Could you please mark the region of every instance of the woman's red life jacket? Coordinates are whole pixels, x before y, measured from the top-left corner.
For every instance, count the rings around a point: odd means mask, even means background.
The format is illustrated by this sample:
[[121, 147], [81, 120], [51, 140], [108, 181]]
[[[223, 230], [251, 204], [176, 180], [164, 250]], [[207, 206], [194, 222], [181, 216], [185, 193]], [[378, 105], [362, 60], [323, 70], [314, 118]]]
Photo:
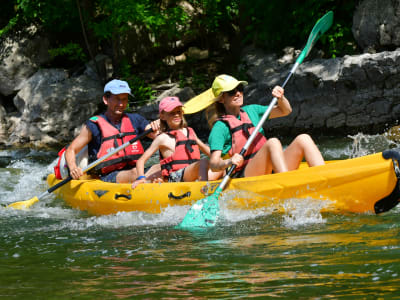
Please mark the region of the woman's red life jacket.
[[[236, 117], [232, 115], [225, 115], [218, 119], [222, 121], [229, 127], [232, 138], [232, 146], [229, 151], [229, 155], [232, 156], [236, 153], [240, 153], [248, 139], [253, 132], [255, 128], [245, 111], [240, 110], [240, 120]], [[255, 138], [244, 155], [244, 161], [243, 165], [239, 168], [235, 168], [234, 173], [244, 168], [253, 156], [254, 156], [267, 140], [264, 135], [258, 132]]]
[[175, 147], [175, 152], [170, 156], [166, 158], [161, 159], [161, 152], [160, 155], [160, 164], [162, 172], [162, 176], [168, 177], [171, 173], [179, 170], [191, 164], [200, 160], [200, 152], [199, 147], [195, 139], [195, 134], [192, 128], [187, 127], [187, 136], [180, 130], [172, 130], [167, 132], [170, 136], [174, 137], [176, 142]]
[[[128, 116], [124, 114], [121, 121], [121, 128], [119, 130], [109, 123], [105, 118], [99, 116], [89, 119], [99, 126], [101, 134], [101, 144], [97, 156], [98, 159], [124, 144], [137, 136], [136, 132]], [[94, 169], [101, 172], [104, 175], [116, 170], [122, 169], [128, 166], [134, 167], [136, 166], [136, 162], [144, 152], [143, 147], [140, 141], [136, 141], [136, 142], [128, 146], [122, 150], [114, 154], [98, 165]]]

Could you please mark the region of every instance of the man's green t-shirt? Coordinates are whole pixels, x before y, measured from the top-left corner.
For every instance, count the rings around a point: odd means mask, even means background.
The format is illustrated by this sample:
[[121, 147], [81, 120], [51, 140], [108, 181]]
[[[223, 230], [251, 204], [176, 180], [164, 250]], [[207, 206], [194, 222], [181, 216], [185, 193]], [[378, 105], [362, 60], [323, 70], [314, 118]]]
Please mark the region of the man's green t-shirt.
[[[222, 121], [217, 121], [214, 125], [209, 136], [208, 142], [210, 147], [210, 151], [222, 150], [222, 156], [224, 156], [228, 153], [232, 146], [232, 137], [228, 125]], [[266, 110], [267, 110], [268, 106], [253, 104], [254, 105], [249, 105], [242, 107], [242, 110], [246, 112], [254, 126], [256, 126], [262, 117]], [[263, 128], [261, 128], [260, 131], [264, 136], [265, 134]], [[240, 114], [237, 118], [240, 119]]]

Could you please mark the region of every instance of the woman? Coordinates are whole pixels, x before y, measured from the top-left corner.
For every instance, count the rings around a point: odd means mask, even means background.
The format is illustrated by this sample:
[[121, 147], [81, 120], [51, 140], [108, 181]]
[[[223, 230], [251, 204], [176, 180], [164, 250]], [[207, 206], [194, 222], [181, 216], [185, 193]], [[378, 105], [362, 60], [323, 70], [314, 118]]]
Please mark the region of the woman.
[[[317, 166], [325, 164], [322, 155], [312, 139], [308, 134], [302, 134], [296, 137], [284, 151], [280, 141], [276, 138], [265, 139], [262, 128], [243, 157], [239, 154], [257, 124], [269, 106], [251, 105], [243, 106], [243, 89], [247, 82], [237, 80], [233, 77], [228, 75], [220, 75], [215, 78], [212, 86], [212, 90], [215, 97], [212, 104], [207, 110], [208, 123], [212, 129], [209, 138], [209, 143], [211, 152], [210, 167], [212, 171], [221, 171], [233, 164], [237, 165], [233, 177], [245, 177], [269, 174], [273, 171], [278, 173], [297, 169], [304, 157], [310, 167]], [[275, 86], [272, 92], [272, 96], [278, 98], [277, 105], [270, 111], [269, 119], [290, 115], [292, 109], [290, 103], [285, 97], [283, 87]]]

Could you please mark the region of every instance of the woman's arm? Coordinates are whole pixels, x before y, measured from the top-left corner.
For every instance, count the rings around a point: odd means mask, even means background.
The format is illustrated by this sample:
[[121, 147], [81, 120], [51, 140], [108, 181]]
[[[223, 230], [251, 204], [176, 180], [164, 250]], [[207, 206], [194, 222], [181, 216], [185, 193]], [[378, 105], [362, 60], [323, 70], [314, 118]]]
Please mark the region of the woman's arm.
[[269, 118], [271, 119], [274, 118], [281, 117], [289, 115], [292, 111], [291, 105], [290, 104], [288, 100], [284, 95], [284, 90], [283, 88], [279, 86], [275, 86], [272, 92], [272, 96], [277, 98], [278, 99], [277, 104], [271, 111]]
[[210, 162], [210, 169], [214, 172], [216, 172], [224, 170], [233, 164], [235, 164], [238, 168], [242, 165], [244, 161], [243, 156], [239, 155], [241, 154], [236, 153], [229, 159], [224, 160], [221, 156], [222, 151], [220, 150], [216, 150], [211, 153]]

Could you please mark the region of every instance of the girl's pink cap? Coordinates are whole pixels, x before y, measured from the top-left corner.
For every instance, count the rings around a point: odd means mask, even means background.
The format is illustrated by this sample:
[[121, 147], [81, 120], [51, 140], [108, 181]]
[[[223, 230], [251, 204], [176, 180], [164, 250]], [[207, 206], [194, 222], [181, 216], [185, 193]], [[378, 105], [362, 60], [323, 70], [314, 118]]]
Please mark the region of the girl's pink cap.
[[159, 113], [161, 113], [163, 111], [170, 112], [176, 108], [177, 107], [183, 106], [178, 97], [166, 97], [162, 99], [159, 104]]

